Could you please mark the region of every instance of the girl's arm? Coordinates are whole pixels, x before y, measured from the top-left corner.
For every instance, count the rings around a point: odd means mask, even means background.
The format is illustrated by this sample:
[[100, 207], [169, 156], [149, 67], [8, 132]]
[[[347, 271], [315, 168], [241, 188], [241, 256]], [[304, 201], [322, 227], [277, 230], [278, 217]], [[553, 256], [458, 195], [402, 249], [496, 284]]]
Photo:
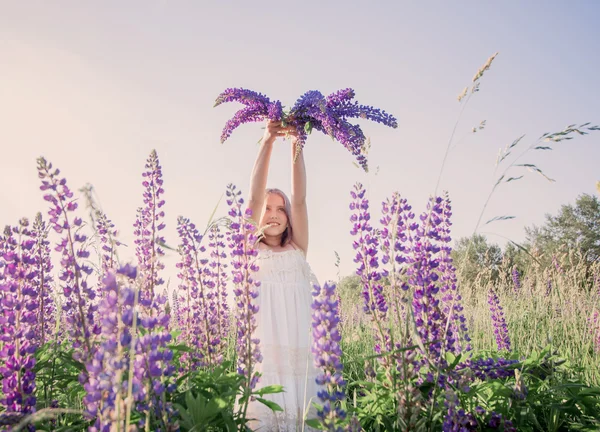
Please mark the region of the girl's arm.
[[277, 137], [285, 135], [285, 130], [281, 126], [281, 122], [275, 122], [268, 120], [266, 124], [265, 131], [260, 145], [260, 149], [255, 162], [251, 175], [249, 197], [248, 202], [248, 206], [252, 212], [252, 220], [258, 225], [260, 221], [261, 214], [265, 199], [265, 193], [269, 167], [273, 144]]
[[292, 213], [291, 217], [293, 226], [293, 239], [295, 244], [303, 251], [306, 257], [309, 240], [308, 229], [308, 217], [306, 199], [306, 172], [302, 150], [294, 163], [294, 159], [296, 148], [296, 137], [292, 136], [292, 176], [291, 209]]

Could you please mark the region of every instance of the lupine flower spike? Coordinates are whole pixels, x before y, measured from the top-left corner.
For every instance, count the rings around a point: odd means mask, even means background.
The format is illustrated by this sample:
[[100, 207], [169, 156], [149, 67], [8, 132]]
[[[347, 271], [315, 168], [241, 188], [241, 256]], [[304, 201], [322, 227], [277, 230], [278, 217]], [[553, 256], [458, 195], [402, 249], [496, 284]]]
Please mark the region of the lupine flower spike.
[[230, 88], [221, 93], [216, 101], [215, 106], [227, 102], [238, 101], [246, 106], [240, 110], [226, 123], [221, 138], [221, 142], [225, 141], [238, 126], [245, 123], [260, 121], [267, 119], [282, 121], [286, 124], [296, 128], [298, 136], [296, 156], [300, 153], [305, 143], [308, 134], [315, 129], [330, 136], [342, 144], [351, 154], [355, 156], [360, 166], [367, 172], [367, 162], [365, 152], [365, 136], [360, 127], [349, 123], [348, 119], [359, 118], [373, 121], [393, 128], [397, 128], [397, 120], [392, 115], [374, 107], [361, 105], [357, 101], [352, 101], [355, 95], [354, 90], [349, 88], [340, 90], [325, 97], [318, 91], [308, 91], [297, 100], [289, 112], [284, 112], [280, 101], [272, 101], [264, 95], [250, 90], [239, 88]]

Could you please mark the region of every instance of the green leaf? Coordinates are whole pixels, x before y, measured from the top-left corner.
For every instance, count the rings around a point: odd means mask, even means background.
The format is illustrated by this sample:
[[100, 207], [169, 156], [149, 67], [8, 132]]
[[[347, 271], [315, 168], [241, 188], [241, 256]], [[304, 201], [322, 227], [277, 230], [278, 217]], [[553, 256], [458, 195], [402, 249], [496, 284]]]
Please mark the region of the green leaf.
[[305, 424], [313, 428], [318, 429], [322, 429], [320, 421], [317, 419], [309, 419], [305, 421]]
[[280, 411], [282, 412], [283, 410], [278, 404], [272, 401], [267, 400], [259, 397], [257, 397], [256, 400], [257, 400], [265, 405], [274, 411]]
[[284, 391], [284, 387], [281, 385], [270, 385], [262, 388], [254, 392], [254, 393], [263, 396], [261, 395], [269, 394], [280, 393]]
[[506, 183], [513, 181], [515, 181], [520, 179], [524, 177], [522, 174], [521, 176], [515, 177], [511, 177], [506, 180]]
[[304, 129], [307, 134], [311, 134], [313, 127], [312, 128], [312, 124], [309, 120], [309, 122], [306, 122], [304, 126]]

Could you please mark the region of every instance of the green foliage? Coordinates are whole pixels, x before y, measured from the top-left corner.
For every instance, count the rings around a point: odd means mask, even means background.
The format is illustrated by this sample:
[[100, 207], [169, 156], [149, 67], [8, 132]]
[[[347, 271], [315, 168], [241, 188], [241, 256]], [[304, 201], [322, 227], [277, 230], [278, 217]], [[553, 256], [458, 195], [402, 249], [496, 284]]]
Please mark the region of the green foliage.
[[545, 223], [540, 227], [533, 226], [526, 229], [527, 238], [530, 245], [548, 256], [558, 252], [561, 248], [578, 249], [592, 262], [600, 259], [600, 201], [598, 197], [587, 194], [582, 194], [576, 200], [574, 205], [568, 204], [562, 206], [556, 215], [546, 215]]
[[[227, 361], [211, 370], [199, 369], [190, 374], [180, 378], [180, 388], [188, 388], [186, 392], [177, 393], [174, 398], [175, 404], [180, 417], [180, 425], [183, 432], [215, 431], [228, 431], [247, 430], [247, 419], [236, 410], [236, 398], [244, 393], [244, 388], [246, 381], [244, 377], [231, 370], [233, 362]], [[282, 386], [274, 385], [264, 387], [251, 393], [257, 400], [275, 411], [283, 410], [278, 405], [262, 397], [268, 394], [283, 392]]]
[[487, 238], [481, 234], [475, 234], [469, 238], [465, 236], [457, 240], [453, 248], [452, 256], [458, 275], [469, 280], [473, 280], [485, 270], [488, 274], [490, 280], [496, 280], [502, 260], [502, 251], [498, 245], [488, 243]]

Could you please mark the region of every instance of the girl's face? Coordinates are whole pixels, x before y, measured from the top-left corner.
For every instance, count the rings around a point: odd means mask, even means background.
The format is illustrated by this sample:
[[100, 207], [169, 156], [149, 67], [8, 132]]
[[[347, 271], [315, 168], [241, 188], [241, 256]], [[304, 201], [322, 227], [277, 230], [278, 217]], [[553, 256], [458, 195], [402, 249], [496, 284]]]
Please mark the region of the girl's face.
[[277, 236], [282, 234], [287, 228], [288, 218], [285, 209], [285, 203], [283, 197], [276, 193], [269, 193], [266, 198], [265, 206], [260, 225], [262, 227], [266, 227], [263, 234], [270, 236]]

